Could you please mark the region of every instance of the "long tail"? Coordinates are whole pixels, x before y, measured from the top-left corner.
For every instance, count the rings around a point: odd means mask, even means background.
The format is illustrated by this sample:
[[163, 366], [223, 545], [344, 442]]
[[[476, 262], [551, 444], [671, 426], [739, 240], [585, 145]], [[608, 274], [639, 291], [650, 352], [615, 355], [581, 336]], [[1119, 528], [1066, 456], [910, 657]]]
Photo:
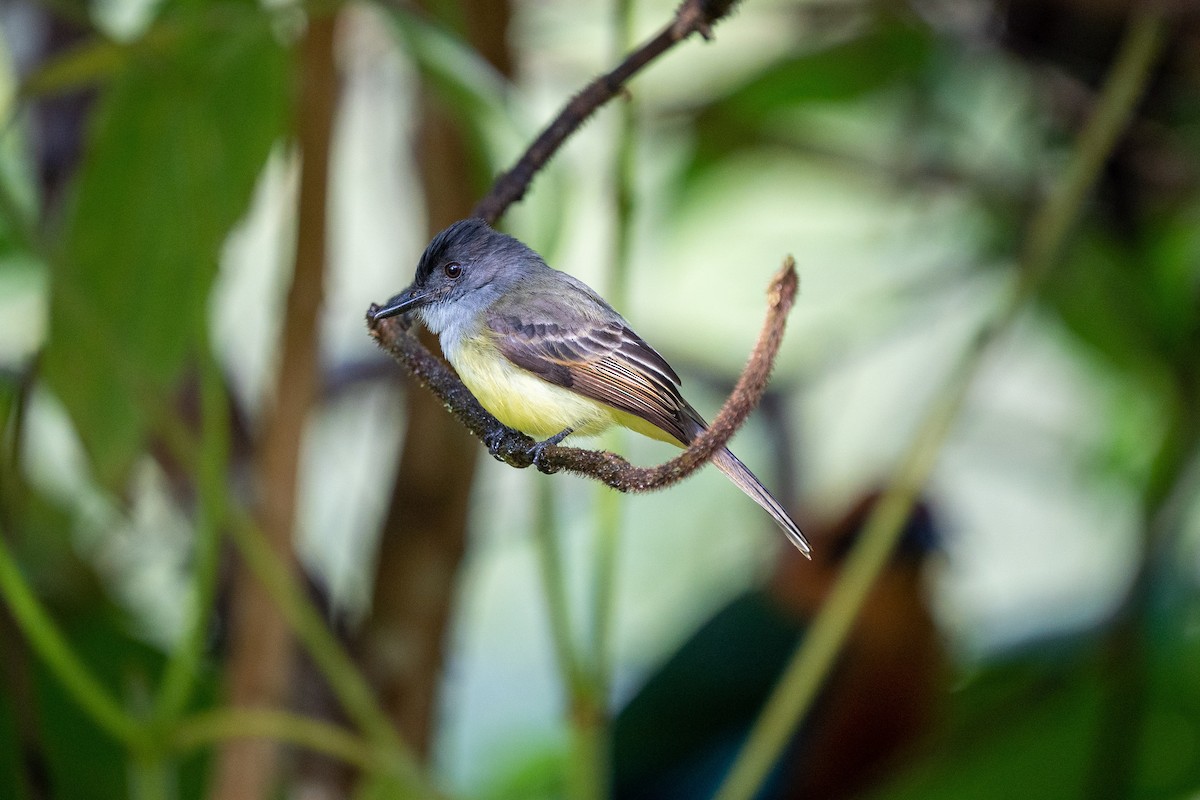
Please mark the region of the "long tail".
[[776, 498], [770, 493], [754, 475], [731, 451], [725, 448], [715, 454], [711, 461], [737, 486], [771, 515], [787, 535], [790, 541], [807, 557], [811, 558], [811, 547], [799, 528]]

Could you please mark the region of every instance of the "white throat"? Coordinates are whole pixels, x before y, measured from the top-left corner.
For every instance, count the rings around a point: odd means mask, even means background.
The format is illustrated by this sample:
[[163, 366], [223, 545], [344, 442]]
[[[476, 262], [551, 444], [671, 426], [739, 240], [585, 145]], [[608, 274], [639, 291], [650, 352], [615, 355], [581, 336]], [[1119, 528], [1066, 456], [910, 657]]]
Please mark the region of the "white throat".
[[451, 363], [455, 363], [462, 343], [476, 334], [480, 325], [479, 314], [472, 313], [468, 307], [462, 303], [446, 302], [439, 302], [420, 308], [418, 313], [426, 328], [438, 336], [443, 352]]
[[421, 307], [417, 313], [425, 327], [435, 334], [440, 334], [445, 330], [453, 326], [455, 315], [450, 303], [438, 302]]

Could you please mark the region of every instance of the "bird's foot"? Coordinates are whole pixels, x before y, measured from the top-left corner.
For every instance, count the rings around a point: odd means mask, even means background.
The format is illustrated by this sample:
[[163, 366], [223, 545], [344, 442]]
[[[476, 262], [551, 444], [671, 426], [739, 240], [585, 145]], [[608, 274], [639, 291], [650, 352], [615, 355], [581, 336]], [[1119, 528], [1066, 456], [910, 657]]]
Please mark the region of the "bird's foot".
[[528, 452], [534, 466], [541, 472], [545, 474], [552, 474], [558, 471], [557, 467], [547, 465], [542, 462], [542, 457], [545, 449], [549, 446], [556, 446], [564, 439], [573, 432], [573, 428], [567, 428], [562, 431], [542, 441], [538, 442], [531, 446]]
[[502, 455], [501, 448], [507, 432], [502, 428], [490, 431], [483, 436], [482, 440], [491, 456], [497, 460], [504, 461], [504, 456]]

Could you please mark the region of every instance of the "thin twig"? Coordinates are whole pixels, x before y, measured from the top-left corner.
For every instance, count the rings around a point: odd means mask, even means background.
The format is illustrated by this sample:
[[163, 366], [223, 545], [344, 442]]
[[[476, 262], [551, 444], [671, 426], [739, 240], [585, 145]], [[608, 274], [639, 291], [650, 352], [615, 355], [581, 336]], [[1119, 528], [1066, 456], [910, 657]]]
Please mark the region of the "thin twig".
[[549, 630], [558, 672], [562, 679], [568, 695], [573, 696], [581, 691], [586, 683], [585, 670], [572, 637], [572, 626], [570, 620], [570, 603], [562, 554], [557, 535], [555, 495], [543, 479], [536, 485], [536, 519], [534, 530], [539, 569], [545, 597]]
[[502, 216], [509, 206], [523, 197], [536, 173], [550, 160], [569, 136], [579, 129], [596, 110], [621, 92], [630, 78], [652, 61], [696, 32], [710, 39], [712, 26], [730, 12], [737, 0], [685, 0], [677, 9], [673, 21], [660, 32], [631, 53], [613, 70], [597, 78], [572, 99], [529, 147], [515, 165], [497, 179], [489, 192], [476, 206], [473, 214], [493, 224]]
[[[769, 286], [767, 318], [745, 368], [734, 389], [715, 419], [680, 455], [656, 467], [637, 467], [614, 453], [548, 445], [542, 452], [537, 466], [545, 472], [566, 471], [600, 481], [619, 491], [638, 493], [660, 489], [683, 480], [707, 462], [734, 435], [761, 399], [782, 340], [787, 315], [793, 305], [798, 284], [794, 261], [789, 255]], [[419, 383], [430, 390], [478, 439], [494, 442], [495, 458], [522, 469], [534, 464], [531, 448], [535, 441], [528, 436], [501, 423], [480, 404], [448, 366], [424, 347], [399, 316], [373, 321], [374, 304], [366, 315], [370, 335], [412, 374]]]
[[597, 701], [593, 680], [572, 634], [569, 594], [556, 522], [555, 493], [544, 479], [537, 484], [536, 548], [546, 603], [550, 634], [558, 669], [565, 691], [568, 710], [569, 738], [569, 756], [566, 767], [564, 796], [568, 800], [599, 800], [605, 796], [603, 789], [605, 772], [604, 760], [598, 755], [603, 749], [596, 745], [595, 726], [591, 724]]
[[204, 651], [218, 583], [222, 537], [220, 521], [227, 502], [225, 482], [229, 463], [228, 452], [230, 437], [229, 405], [225, 394], [219, 367], [208, 348], [206, 335], [202, 332], [199, 340], [206, 342], [199, 355], [201, 408], [200, 457], [196, 463], [199, 504], [195, 532], [193, 585], [184, 633], [170, 653], [157, 694], [154, 715], [160, 723], [172, 721], [182, 713], [192, 696]]
[[266, 739], [277, 742], [284, 742], [335, 757], [375, 774], [386, 772], [391, 762], [390, 754], [379, 751], [377, 747], [348, 730], [324, 721], [282, 710], [255, 708], [237, 708], [228, 706], [181, 719], [166, 735], [167, 745], [174, 750], [182, 752], [235, 739]]
[[720, 800], [747, 800], [756, 794], [814, 700], [879, 573], [886, 564], [921, 487], [925, 484], [990, 344], [1005, 331], [1041, 284], [1082, 210], [1083, 203], [1117, 141], [1127, 126], [1152, 66], [1161, 49], [1163, 22], [1159, 13], [1143, 13], [1135, 17], [1107, 81], [1099, 104], [1079, 137], [1078, 150], [1063, 179], [1036, 213], [1020, 262], [1019, 274], [1008, 300], [970, 342], [911, 443], [889, 487], [869, 519], [842, 572], [804, 640], [799, 645], [715, 799]]

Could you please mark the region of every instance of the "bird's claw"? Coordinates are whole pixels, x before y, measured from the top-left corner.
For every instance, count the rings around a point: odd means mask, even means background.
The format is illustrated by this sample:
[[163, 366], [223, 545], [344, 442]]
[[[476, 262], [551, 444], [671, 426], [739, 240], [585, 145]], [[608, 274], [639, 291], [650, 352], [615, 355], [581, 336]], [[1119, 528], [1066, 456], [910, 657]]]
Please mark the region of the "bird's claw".
[[538, 470], [544, 474], [553, 474], [559, 471], [559, 468], [554, 466], [543, 463], [542, 459], [545, 449], [550, 446], [556, 446], [556, 443], [553, 438], [534, 443], [529, 449], [528, 454], [532, 463]]
[[[508, 430], [503, 428], [498, 428], [484, 433], [480, 438], [487, 448], [489, 453], [497, 460], [517, 466], [528, 466], [519, 459], [514, 458], [515, 454], [521, 452], [505, 446]], [[542, 441], [534, 441], [524, 453], [529, 463], [545, 474], [552, 474], [559, 471], [558, 467], [547, 465], [542, 460], [545, 449], [550, 446], [556, 445], [572, 431], [568, 429]]]
[[556, 446], [564, 439], [573, 432], [573, 428], [566, 428], [558, 433], [542, 441], [534, 443], [529, 449], [528, 453], [533, 465], [541, 472], [545, 474], [553, 474], [559, 471], [558, 467], [547, 465], [542, 462], [542, 458], [545, 450], [548, 446]]
[[485, 434], [482, 438], [482, 440], [492, 457], [500, 461], [505, 461], [501, 451], [501, 446], [505, 437], [505, 432], [502, 430], [493, 430]]

